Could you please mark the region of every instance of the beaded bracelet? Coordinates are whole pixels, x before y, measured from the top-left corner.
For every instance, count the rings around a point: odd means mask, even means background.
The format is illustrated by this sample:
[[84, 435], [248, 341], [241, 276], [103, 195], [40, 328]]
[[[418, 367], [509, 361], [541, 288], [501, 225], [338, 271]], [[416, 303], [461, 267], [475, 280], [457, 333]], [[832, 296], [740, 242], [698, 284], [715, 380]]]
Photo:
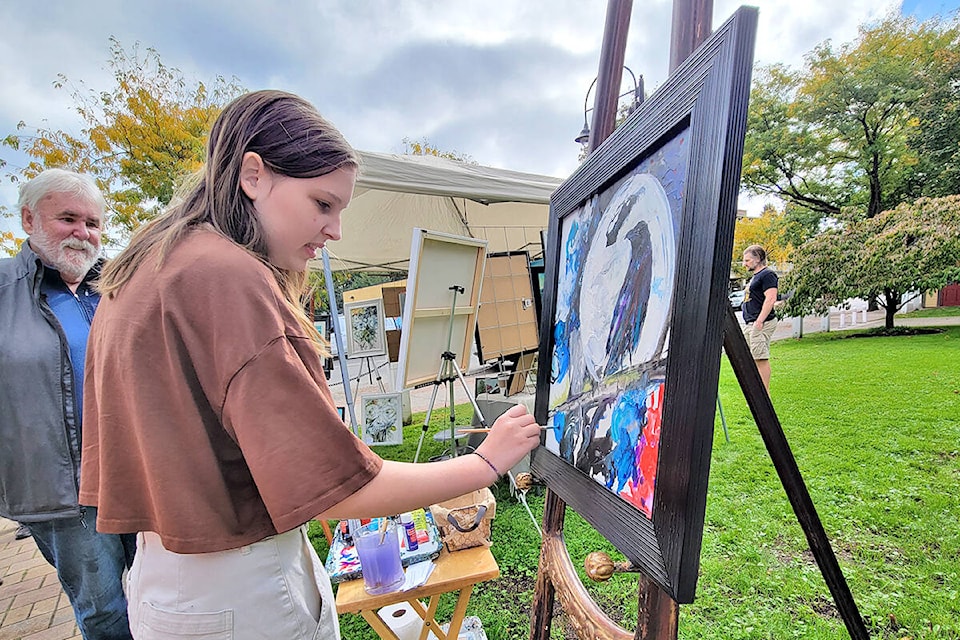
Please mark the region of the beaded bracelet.
[[498, 479], [501, 475], [498, 470], [490, 460], [478, 451], [472, 451], [471, 453], [475, 454], [483, 460], [495, 473]]

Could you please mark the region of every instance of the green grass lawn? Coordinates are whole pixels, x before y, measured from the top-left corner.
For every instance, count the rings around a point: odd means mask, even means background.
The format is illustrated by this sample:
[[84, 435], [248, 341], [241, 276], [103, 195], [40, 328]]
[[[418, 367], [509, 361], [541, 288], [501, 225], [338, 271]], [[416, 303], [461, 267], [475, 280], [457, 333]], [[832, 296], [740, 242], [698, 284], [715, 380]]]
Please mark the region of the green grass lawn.
[[[785, 432], [835, 552], [872, 637], [885, 639], [960, 638], [960, 343], [960, 327], [952, 327], [937, 335], [844, 340], [851, 332], [814, 335], [775, 343], [772, 350], [772, 396]], [[696, 602], [680, 607], [680, 637], [686, 639], [792, 638], [829, 639], [848, 637], [728, 364], [723, 359], [719, 390], [732, 442], [726, 443], [717, 420]], [[500, 579], [477, 586], [467, 614], [480, 616], [490, 640], [527, 638], [540, 541], [524, 508], [500, 485], [492, 548], [502, 571]], [[637, 627], [637, 579], [626, 573], [601, 584], [588, 583], [587, 587], [608, 614], [628, 630]], [[573, 563], [580, 568], [587, 552], [613, 549], [576, 514], [568, 510], [564, 534]], [[405, 445], [378, 449], [386, 457], [412, 461], [423, 415], [405, 430]], [[345, 640], [376, 640], [376, 636], [359, 616], [340, 616]], [[553, 627], [553, 638], [574, 638], [559, 609]], [[435, 411], [429, 433], [447, 427], [448, 414]], [[534, 490], [528, 498], [538, 518], [542, 509], [542, 491]], [[443, 598], [440, 619], [449, 619], [454, 603], [452, 597]], [[426, 456], [442, 452], [444, 444], [425, 439]], [[470, 422], [470, 405], [458, 407], [458, 425]], [[327, 549], [316, 524], [318, 550], [324, 555]]]
[[919, 309], [911, 312], [897, 315], [899, 317], [910, 318], [933, 317], [949, 317], [960, 316], [960, 307], [953, 306], [955, 307], [938, 307]]

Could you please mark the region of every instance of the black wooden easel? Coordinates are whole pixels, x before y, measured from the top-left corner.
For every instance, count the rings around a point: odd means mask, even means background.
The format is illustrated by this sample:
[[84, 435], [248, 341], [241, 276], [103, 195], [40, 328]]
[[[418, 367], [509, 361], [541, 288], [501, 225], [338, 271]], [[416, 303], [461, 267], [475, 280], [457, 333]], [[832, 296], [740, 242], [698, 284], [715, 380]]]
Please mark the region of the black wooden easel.
[[[555, 596], [558, 591], [579, 636], [608, 640], [676, 640], [678, 632], [678, 604], [652, 580], [640, 573], [638, 625], [635, 633], [620, 628], [594, 603], [579, 580], [563, 541], [563, 526], [566, 504], [555, 492], [548, 490], [544, 509], [543, 540], [531, 621], [531, 640], [549, 640]], [[763, 384], [732, 308], [727, 303], [723, 329], [723, 345], [769, 454], [817, 563], [852, 640], [867, 640], [869, 636], [802, 478], [769, 396]], [[608, 0], [608, 5], [597, 84], [593, 122], [588, 152], [592, 152], [614, 129], [617, 94], [632, 6], [632, 0]], [[674, 0], [670, 65], [671, 73], [711, 32], [712, 0]]]
[[806, 537], [811, 550], [851, 637], [857, 640], [869, 638], [865, 625], [843, 575], [821, 522], [805, 485], [770, 398], [763, 384], [733, 310], [728, 305], [724, 323], [724, 348], [781, 482]]

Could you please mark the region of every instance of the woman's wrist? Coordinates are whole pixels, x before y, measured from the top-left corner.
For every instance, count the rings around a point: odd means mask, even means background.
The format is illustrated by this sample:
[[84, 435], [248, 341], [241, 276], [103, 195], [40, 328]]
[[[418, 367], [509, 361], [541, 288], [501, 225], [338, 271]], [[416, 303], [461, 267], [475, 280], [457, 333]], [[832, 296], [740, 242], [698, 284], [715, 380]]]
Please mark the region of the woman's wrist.
[[502, 476], [500, 471], [489, 458], [478, 450], [474, 450], [472, 453], [480, 459], [489, 470], [495, 475], [494, 479], [488, 484], [492, 484]]

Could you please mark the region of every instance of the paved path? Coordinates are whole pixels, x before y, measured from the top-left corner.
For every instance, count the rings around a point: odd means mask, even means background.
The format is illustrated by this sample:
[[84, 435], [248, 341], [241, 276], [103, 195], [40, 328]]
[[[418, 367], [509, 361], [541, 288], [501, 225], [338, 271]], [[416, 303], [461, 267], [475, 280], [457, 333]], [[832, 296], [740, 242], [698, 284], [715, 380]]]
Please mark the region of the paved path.
[[80, 639], [72, 608], [58, 581], [55, 570], [44, 560], [32, 539], [14, 540], [17, 523], [0, 518], [0, 579], [4, 580], [0, 588], [0, 640], [57, 640]]
[[[0, 518], [0, 579], [4, 580], [0, 588], [0, 640], [69, 640], [81, 638], [76, 626], [72, 610], [66, 597], [62, 592], [54, 570], [43, 559], [31, 537], [20, 541], [14, 540], [16, 523]], [[960, 325], [959, 317], [897, 318], [896, 324], [902, 326], [937, 326]], [[844, 329], [883, 326], [883, 312], [869, 312], [865, 323], [862, 313], [857, 313], [857, 323], [851, 327], [849, 311], [844, 319]], [[414, 412], [425, 410], [429, 404], [432, 387], [411, 391], [411, 405]], [[786, 319], [780, 323], [773, 339], [786, 339], [793, 335], [792, 323]], [[821, 318], [808, 317], [804, 321], [804, 334], [822, 331]], [[372, 385], [365, 374], [359, 388], [359, 393], [372, 393], [380, 391], [374, 375]], [[387, 390], [392, 390], [393, 382], [386, 362], [380, 362], [381, 377]], [[335, 371], [331, 381], [335, 397], [342, 400], [344, 391]], [[455, 385], [455, 402], [459, 404], [468, 400], [461, 384]], [[832, 314], [830, 325], [831, 330], [838, 330], [840, 326], [839, 314]], [[444, 395], [439, 396], [434, 410], [445, 410], [445, 387]], [[474, 375], [466, 377], [468, 386], [472, 391]], [[356, 389], [357, 371], [352, 371]]]

